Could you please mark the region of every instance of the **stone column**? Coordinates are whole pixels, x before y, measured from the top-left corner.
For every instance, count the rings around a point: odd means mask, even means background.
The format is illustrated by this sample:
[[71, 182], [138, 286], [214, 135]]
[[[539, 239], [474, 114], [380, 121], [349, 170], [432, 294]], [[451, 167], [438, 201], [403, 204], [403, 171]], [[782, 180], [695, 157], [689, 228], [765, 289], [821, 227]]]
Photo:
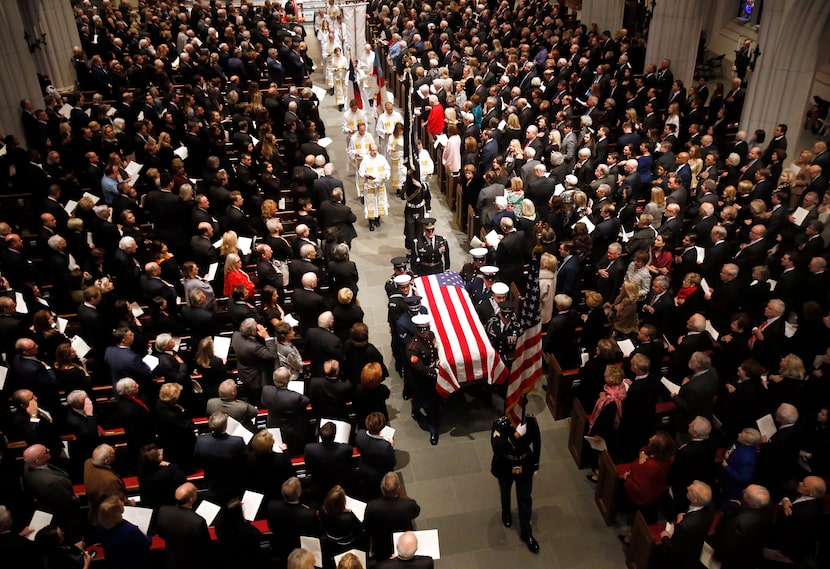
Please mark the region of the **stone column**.
[[582, 5], [582, 10], [578, 13], [579, 20], [590, 28], [591, 24], [596, 23], [600, 32], [607, 30], [613, 34], [622, 27], [625, 1], [623, 0], [583, 0]]
[[830, 20], [830, 4], [824, 0], [782, 0], [775, 2], [765, 2], [758, 44], [761, 50], [755, 70], [749, 82], [740, 124], [743, 130], [765, 129], [769, 136], [777, 123], [788, 124], [790, 145], [797, 140], [803, 122], [806, 105], [811, 101], [811, 89], [818, 59], [818, 49], [826, 49], [823, 33]]
[[73, 46], [80, 45], [79, 37], [70, 2], [63, 0], [17, 0], [25, 29], [32, 36], [39, 38], [45, 32], [47, 44], [34, 51], [32, 59], [38, 72], [49, 77], [56, 88], [61, 91], [74, 89], [76, 74], [71, 62]]
[[674, 78], [683, 81], [686, 88], [692, 84], [700, 33], [703, 28], [703, 11], [698, 1], [680, 0], [658, 0], [649, 28], [646, 56], [646, 64], [653, 63], [659, 67], [660, 61], [667, 57], [670, 61]]
[[23, 37], [23, 26], [16, 2], [0, 2], [0, 76], [4, 79], [0, 84], [0, 135], [14, 134], [25, 145], [19, 101], [25, 98], [31, 99], [37, 109], [43, 107], [43, 98], [34, 68], [30, 64], [31, 59], [27, 45]]

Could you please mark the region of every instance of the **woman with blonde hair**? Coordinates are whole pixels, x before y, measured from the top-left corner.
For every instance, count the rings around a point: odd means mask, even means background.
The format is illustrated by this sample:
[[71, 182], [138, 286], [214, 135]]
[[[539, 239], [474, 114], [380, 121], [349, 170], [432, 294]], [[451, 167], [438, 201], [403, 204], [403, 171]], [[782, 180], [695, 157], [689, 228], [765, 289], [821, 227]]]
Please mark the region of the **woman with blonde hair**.
[[807, 372], [803, 360], [792, 352], [781, 358], [778, 373], [769, 375], [765, 385], [768, 394], [769, 408], [773, 413], [781, 403], [790, 403], [801, 409], [805, 408], [805, 402]]
[[556, 256], [550, 253], [546, 252], [542, 254], [540, 262], [539, 280], [540, 296], [541, 321], [543, 326], [551, 320], [554, 305], [553, 301], [556, 289], [556, 272], [558, 268], [559, 262]]
[[690, 186], [691, 189], [697, 188], [699, 182], [698, 180], [698, 176], [702, 170], [703, 166], [703, 160], [700, 155], [701, 149], [699, 145], [692, 145], [689, 149], [689, 158], [688, 163], [691, 169], [692, 175]]
[[149, 554], [152, 540], [135, 525], [128, 521], [123, 519], [124, 505], [120, 497], [113, 495], [106, 498], [99, 506], [96, 530], [108, 564], [114, 567], [137, 569], [151, 567]]
[[651, 225], [654, 229], [659, 229], [662, 223], [662, 218], [665, 211], [666, 203], [665, 193], [663, 189], [659, 187], [653, 187], [651, 190], [651, 201], [645, 205], [643, 212], [644, 213], [652, 214], [653, 218]]
[[249, 295], [253, 297], [255, 293], [255, 286], [247, 272], [243, 271], [243, 262], [239, 255], [235, 253], [229, 253], [225, 259], [224, 268], [224, 275], [223, 294], [229, 298], [233, 290], [236, 286], [244, 286], [247, 290]]
[[194, 432], [195, 426], [184, 408], [179, 402], [183, 388], [181, 384], [169, 382], [162, 385], [159, 391], [159, 398], [155, 407], [155, 421], [159, 444], [164, 450], [165, 459], [177, 464], [186, 472], [191, 472], [193, 468], [193, 456], [196, 439]]
[[619, 294], [613, 303], [607, 303], [606, 308], [616, 339], [622, 339], [628, 338], [637, 332], [639, 322], [637, 312], [637, 302], [639, 295], [639, 286], [634, 282], [626, 279], [621, 286]]

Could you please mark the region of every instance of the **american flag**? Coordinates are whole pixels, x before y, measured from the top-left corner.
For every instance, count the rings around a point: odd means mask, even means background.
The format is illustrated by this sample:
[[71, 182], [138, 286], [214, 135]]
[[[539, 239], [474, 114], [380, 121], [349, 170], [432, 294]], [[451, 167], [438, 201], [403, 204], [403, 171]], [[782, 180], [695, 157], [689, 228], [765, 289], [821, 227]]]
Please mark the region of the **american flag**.
[[489, 341], [459, 274], [455, 272], [446, 272], [442, 274], [419, 277], [413, 281], [422, 298], [422, 304], [428, 308], [432, 321], [431, 327], [438, 339], [439, 359], [437, 389], [444, 397], [459, 389], [464, 382], [483, 378], [492, 384], [507, 381], [509, 371]]
[[520, 321], [520, 333], [516, 346], [508, 384], [505, 414], [516, 424], [521, 420], [522, 408], [521, 404], [522, 396], [531, 390], [542, 372], [542, 346], [539, 275], [540, 265], [540, 257], [537, 253], [531, 262], [526, 296], [524, 300]]

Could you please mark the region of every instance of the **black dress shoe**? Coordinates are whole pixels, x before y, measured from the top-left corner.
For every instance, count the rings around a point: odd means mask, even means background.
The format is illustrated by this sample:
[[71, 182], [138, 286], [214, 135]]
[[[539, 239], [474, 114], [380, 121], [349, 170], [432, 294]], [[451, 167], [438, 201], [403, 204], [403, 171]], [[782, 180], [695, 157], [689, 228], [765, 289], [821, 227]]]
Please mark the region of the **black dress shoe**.
[[504, 527], [508, 528], [512, 527], [512, 516], [510, 512], [503, 512], [502, 515], [502, 523]]
[[528, 535], [521, 538], [527, 545], [528, 549], [533, 553], [538, 553], [540, 548], [539, 544], [532, 535]]
[[430, 436], [430, 444], [435, 447], [438, 443], [439, 437], [438, 433], [432, 433]]

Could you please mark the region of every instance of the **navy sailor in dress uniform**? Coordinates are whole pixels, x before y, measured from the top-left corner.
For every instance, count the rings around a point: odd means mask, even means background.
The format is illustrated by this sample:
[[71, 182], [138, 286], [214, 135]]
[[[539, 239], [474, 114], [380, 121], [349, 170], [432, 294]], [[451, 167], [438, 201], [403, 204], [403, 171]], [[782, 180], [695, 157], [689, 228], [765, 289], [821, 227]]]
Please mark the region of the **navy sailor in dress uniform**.
[[480, 269], [485, 265], [488, 252], [487, 248], [481, 247], [470, 249], [471, 261], [464, 264], [459, 274], [466, 285], [470, 285], [479, 274]]
[[416, 248], [413, 254], [414, 258], [413, 267], [416, 273], [420, 276], [439, 274], [449, 269], [450, 261], [449, 245], [444, 237], [435, 234], [435, 227], [436, 219], [432, 218], [426, 218], [421, 221], [424, 227], [423, 234], [417, 239]]
[[532, 534], [531, 522], [532, 502], [532, 485], [534, 473], [538, 470], [540, 457], [540, 433], [537, 421], [532, 415], [526, 415], [518, 425], [514, 425], [507, 416], [497, 419], [493, 424], [491, 435], [491, 444], [493, 451], [491, 466], [491, 473], [499, 480], [502, 514], [502, 522], [505, 527], [512, 527], [511, 502], [511, 490], [515, 481], [519, 516], [520, 536], [531, 552], [538, 553], [539, 545]]
[[[423, 314], [418, 314], [411, 319], [416, 328], [417, 333], [407, 346], [406, 350], [407, 362], [407, 375], [412, 378], [413, 400], [412, 404], [413, 418], [430, 432], [430, 442], [433, 446], [438, 444], [439, 435], [438, 428], [440, 397], [436, 390], [438, 355], [438, 350], [434, 333], [430, 329], [430, 317]], [[421, 415], [421, 409], [426, 415]]]
[[387, 296], [390, 297], [398, 291], [398, 286], [395, 281], [395, 277], [402, 275], [407, 275], [413, 278], [415, 277], [414, 273], [407, 269], [408, 261], [407, 257], [401, 256], [390, 259], [393, 266], [393, 273], [387, 280], [384, 285]]
[[497, 352], [508, 369], [512, 366], [516, 344], [520, 332], [520, 328], [515, 316], [515, 311], [516, 303], [513, 301], [503, 301], [498, 304], [499, 310], [486, 324], [485, 329], [487, 335], [493, 347]]
[[[496, 282], [498, 272], [500, 268], [490, 265], [480, 267], [478, 276], [474, 278], [465, 287], [475, 307], [481, 302], [489, 299], [493, 297], [492, 287]], [[485, 320], [482, 324], [486, 324]]]

